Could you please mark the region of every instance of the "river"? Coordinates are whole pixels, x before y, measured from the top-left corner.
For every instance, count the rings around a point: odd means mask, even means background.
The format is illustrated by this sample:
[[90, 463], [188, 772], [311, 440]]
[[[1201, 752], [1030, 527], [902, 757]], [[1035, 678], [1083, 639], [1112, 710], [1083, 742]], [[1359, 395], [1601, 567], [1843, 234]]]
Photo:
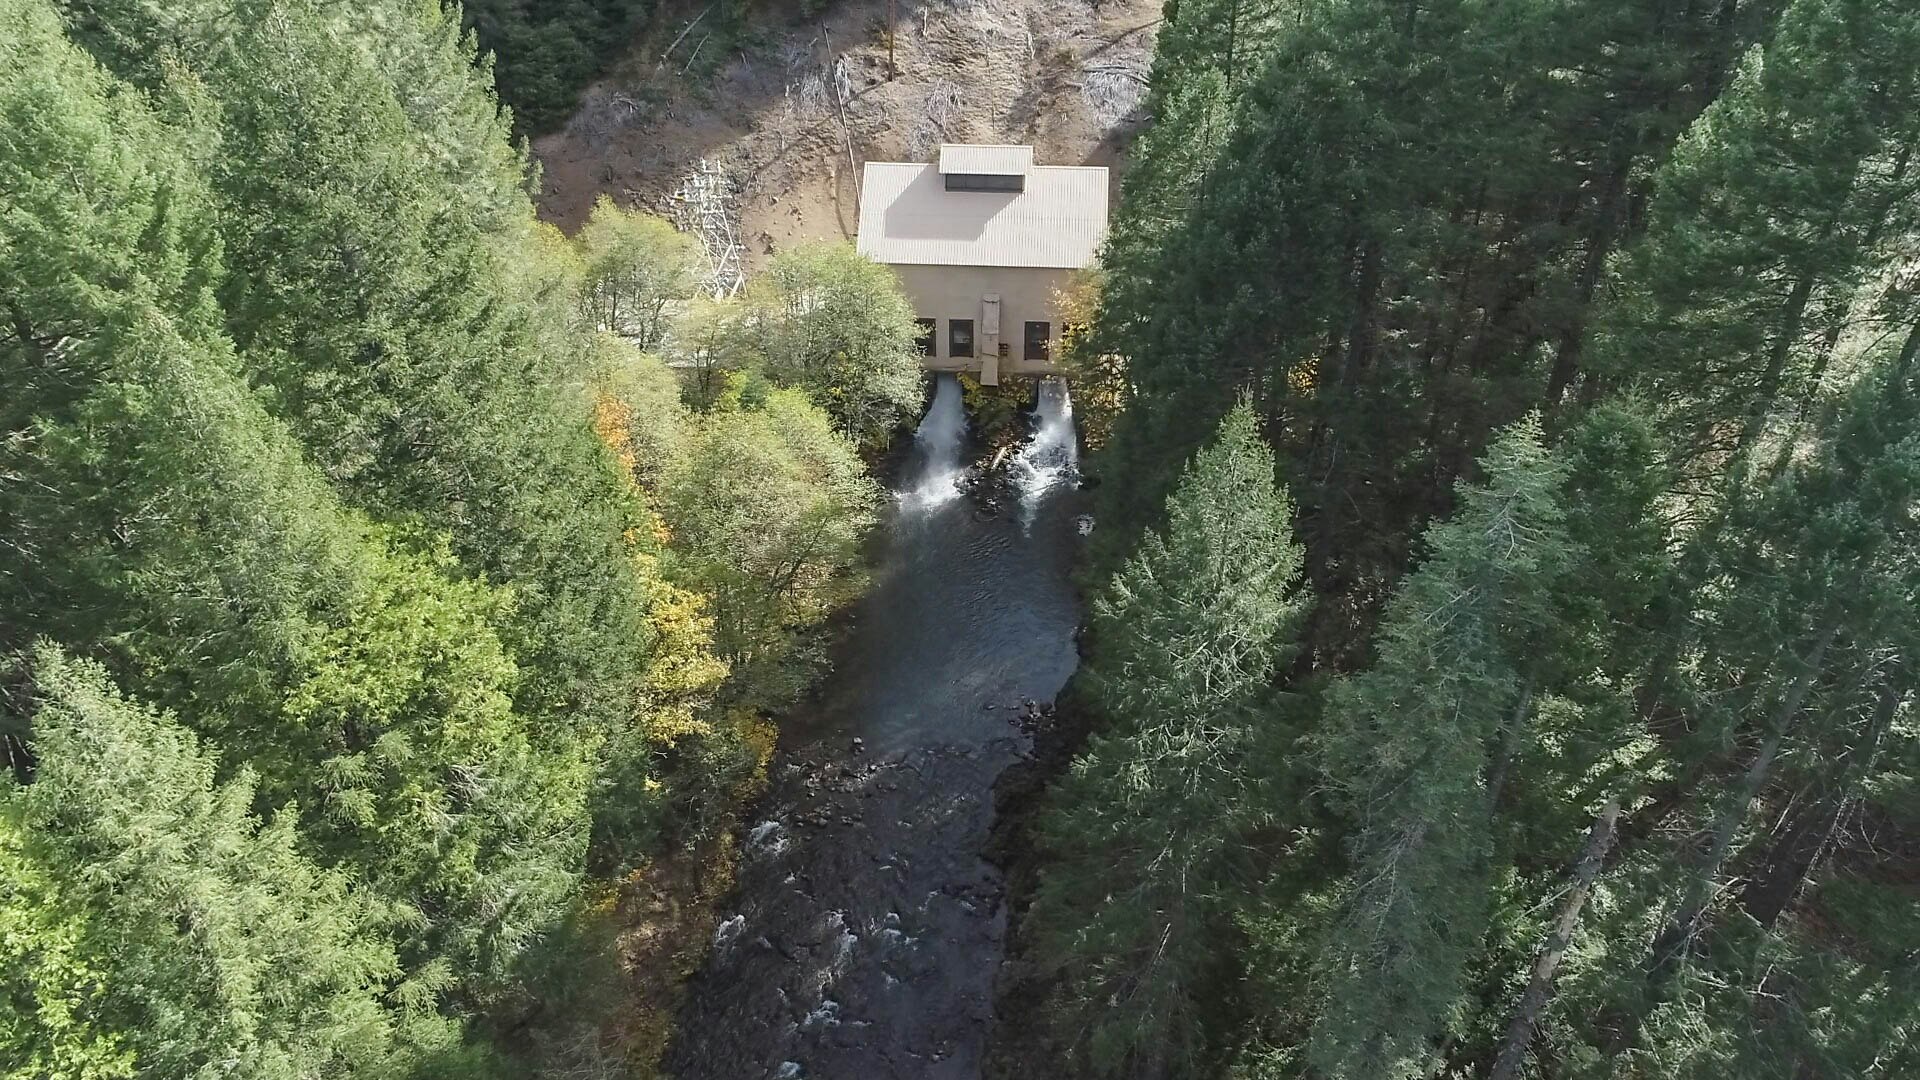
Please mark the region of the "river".
[[1049, 703], [1077, 665], [1073, 634], [1081, 613], [1068, 578], [1080, 531], [1071, 411], [1064, 384], [1043, 384], [1034, 438], [1007, 465], [1005, 508], [961, 490], [965, 422], [958, 385], [943, 375], [897, 486], [872, 587], [858, 606], [819, 701], [785, 723], [769, 791], [743, 840], [735, 897], [704, 966], [692, 978], [665, 1067], [680, 1080], [880, 1080], [976, 1080], [1007, 926], [1003, 886], [997, 871], [980, 857], [992, 823], [994, 779], [1032, 749], [1026, 702]]

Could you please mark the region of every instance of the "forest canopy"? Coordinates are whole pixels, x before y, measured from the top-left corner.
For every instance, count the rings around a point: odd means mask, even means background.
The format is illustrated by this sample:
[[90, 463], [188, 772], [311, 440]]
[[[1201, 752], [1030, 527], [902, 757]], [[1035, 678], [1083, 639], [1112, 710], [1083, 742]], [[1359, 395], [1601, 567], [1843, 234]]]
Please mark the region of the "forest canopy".
[[[1106, 248], [1090, 325], [1069, 344], [1110, 441], [1097, 458], [1096, 609], [1075, 699], [1091, 732], [1036, 826], [1038, 884], [1019, 932], [1045, 1058], [1065, 1076], [1380, 1079], [1426, 1077], [1896, 1077], [1920, 1071], [1919, 745], [1914, 714], [1920, 315], [1914, 256], [1920, 236], [1920, 9], [1892, 0], [1732, 0], [1717, 4], [1183, 0], [1166, 6], [1140, 135]], [[1260, 661], [1252, 685], [1195, 657]]]
[[[1920, 558], [1920, 9], [1909, 0], [1179, 0], [1168, 4], [1102, 265], [1072, 284], [1067, 354], [1098, 479], [1083, 574], [1089, 614], [1052, 777], [1024, 834], [996, 1055], [1018, 1075], [1175, 1080], [1900, 1078], [1920, 1075]], [[831, 616], [862, 591], [865, 543], [886, 505], [869, 468], [924, 399], [911, 310], [886, 272], [842, 243], [785, 249], [736, 297], [707, 296], [700, 248], [660, 219], [604, 198], [573, 237], [537, 222], [522, 135], [556, 124], [652, 4], [273, 0], [0, 0], [0, 928], [0, 1063], [9, 1077], [603, 1077], [647, 1070], [660, 1045], [612, 984], [635, 944], [615, 923], [651, 871], [690, 858], [704, 888], [725, 886], [741, 805], [764, 785], [776, 727], [823, 670]]]
[[[0, 727], [8, 768], [0, 787], [0, 927], [5, 933], [0, 1055], [9, 1076], [519, 1076], [615, 1067], [629, 1047], [600, 1037], [620, 999], [584, 989], [619, 960], [604, 936], [608, 903], [630, 873], [678, 852], [719, 851], [771, 748], [767, 716], [789, 704], [816, 671], [818, 625], [860, 588], [860, 548], [878, 497], [859, 449], [917, 407], [919, 382], [873, 397], [838, 378], [796, 374], [833, 357], [838, 323], [729, 354], [730, 395], [704, 397], [653, 354], [667, 329], [700, 339], [696, 252], [664, 223], [609, 204], [572, 240], [534, 220], [523, 159], [455, 12], [402, 0], [345, 6], [296, 0], [193, 0], [177, 4], [0, 0], [0, 386]], [[890, 283], [872, 278], [859, 332], [890, 341], [913, 332]], [[841, 271], [789, 275], [786, 288], [833, 290], [857, 256], [836, 248], [818, 256]], [[791, 515], [783, 531], [756, 516], [769, 505]]]
[[488, 54], [501, 101], [511, 108], [519, 133], [534, 134], [554, 129], [571, 114], [579, 93], [631, 39], [643, 21], [652, 16], [658, 0], [467, 0], [461, 4], [466, 24], [476, 36], [481, 52]]

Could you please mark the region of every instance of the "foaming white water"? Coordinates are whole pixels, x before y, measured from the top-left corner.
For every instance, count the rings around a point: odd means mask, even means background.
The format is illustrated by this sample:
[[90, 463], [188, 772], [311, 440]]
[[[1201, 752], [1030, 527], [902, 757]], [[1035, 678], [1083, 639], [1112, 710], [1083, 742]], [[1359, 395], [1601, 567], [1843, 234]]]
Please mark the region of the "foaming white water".
[[841, 1004], [832, 998], [824, 998], [819, 1006], [807, 1014], [799, 1024], [800, 1029], [810, 1031], [840, 1025]]
[[778, 820], [768, 820], [758, 823], [749, 833], [747, 839], [747, 851], [754, 855], [778, 855], [784, 853], [789, 844], [785, 830]]
[[916, 432], [916, 448], [913, 469], [897, 495], [904, 508], [928, 508], [948, 502], [959, 495], [958, 482], [962, 476], [961, 457], [967, 426], [960, 385], [952, 375], [942, 373], [937, 379], [934, 399]]
[[1078, 480], [1078, 448], [1070, 395], [1065, 379], [1049, 378], [1040, 383], [1036, 412], [1039, 422], [1035, 435], [1009, 463], [1009, 479], [1019, 494], [1023, 518], [1030, 521], [1032, 513], [1048, 493]]

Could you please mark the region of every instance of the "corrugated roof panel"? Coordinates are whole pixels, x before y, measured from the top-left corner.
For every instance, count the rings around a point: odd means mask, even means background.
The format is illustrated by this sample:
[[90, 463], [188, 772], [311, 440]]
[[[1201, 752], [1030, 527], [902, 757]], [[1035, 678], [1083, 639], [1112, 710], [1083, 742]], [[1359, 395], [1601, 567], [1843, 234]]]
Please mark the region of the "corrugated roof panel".
[[1027, 175], [1033, 167], [1033, 148], [1027, 145], [974, 144], [942, 144], [939, 156], [939, 173], [944, 174]]
[[1022, 192], [947, 192], [936, 165], [869, 161], [864, 167], [858, 238], [858, 250], [879, 262], [891, 264], [1079, 268], [1092, 263], [1106, 232], [1108, 216], [1108, 170], [1100, 167], [1034, 166]]

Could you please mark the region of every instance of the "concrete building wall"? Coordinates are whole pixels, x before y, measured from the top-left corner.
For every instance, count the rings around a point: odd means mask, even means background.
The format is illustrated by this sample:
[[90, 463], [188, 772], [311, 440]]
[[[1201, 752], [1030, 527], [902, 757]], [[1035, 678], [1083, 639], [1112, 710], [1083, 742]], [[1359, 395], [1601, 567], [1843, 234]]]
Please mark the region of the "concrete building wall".
[[[935, 319], [935, 354], [925, 361], [930, 370], [979, 372], [985, 382], [998, 382], [997, 377], [1058, 374], [1051, 361], [1030, 361], [1025, 358], [1025, 322], [1042, 321], [1049, 323], [1049, 358], [1057, 351], [1062, 330], [1053, 300], [1056, 290], [1064, 287], [1073, 271], [1061, 268], [892, 265], [918, 317]], [[975, 339], [974, 357], [950, 356], [949, 322], [953, 319], [972, 319]], [[995, 343], [986, 332], [988, 313], [987, 296], [999, 296], [999, 343], [1006, 345], [1006, 354], [991, 368], [984, 363], [995, 351]]]

